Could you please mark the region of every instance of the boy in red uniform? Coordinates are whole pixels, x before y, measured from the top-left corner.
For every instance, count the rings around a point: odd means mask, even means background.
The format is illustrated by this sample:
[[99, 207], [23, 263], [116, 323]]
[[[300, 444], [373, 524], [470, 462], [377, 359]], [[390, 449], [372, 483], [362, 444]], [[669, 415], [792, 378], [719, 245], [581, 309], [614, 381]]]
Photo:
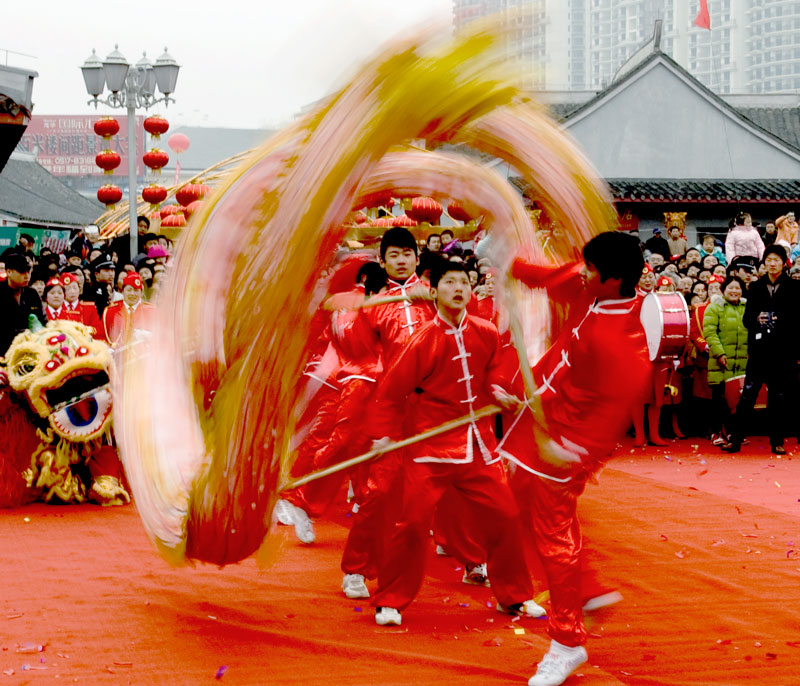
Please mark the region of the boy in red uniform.
[[587, 657], [582, 609], [580, 555], [582, 538], [576, 512], [578, 496], [583, 492], [586, 483], [603, 465], [628, 425], [633, 407], [639, 400], [651, 376], [647, 348], [636, 305], [635, 289], [645, 263], [636, 238], [619, 232], [606, 232], [591, 239], [584, 248], [581, 277], [588, 295], [595, 299], [586, 312], [565, 329], [533, 370], [547, 433], [536, 426], [529, 406], [525, 406], [505, 435], [498, 452], [517, 464], [516, 487], [518, 497], [528, 497], [532, 504], [535, 541], [547, 578], [551, 601], [548, 628], [552, 643], [528, 686], [559, 686]]
[[[429, 298], [429, 288], [418, 277], [415, 270], [419, 262], [416, 240], [406, 228], [395, 227], [386, 231], [380, 245], [380, 263], [387, 275], [386, 287], [377, 297], [401, 296], [402, 300], [361, 308], [349, 327], [334, 327], [334, 336], [346, 340], [346, 348], [355, 356], [367, 357], [378, 350], [384, 368], [388, 367], [401, 353], [416, 331], [435, 315], [435, 310]], [[391, 522], [401, 457], [397, 454], [389, 454], [369, 466], [359, 498], [359, 510], [355, 516], [343, 553], [341, 567], [344, 574], [343, 591], [350, 598], [369, 597], [364, 578], [375, 578], [378, 570], [378, 561], [382, 555], [386, 529]]]
[[[470, 532], [480, 541], [487, 554], [488, 570], [501, 611], [537, 617], [545, 612], [530, 599], [533, 594], [530, 574], [521, 551], [518, 511], [494, 452], [493, 417], [483, 417], [412, 446], [403, 454], [401, 509], [379, 569], [379, 587], [371, 603], [375, 606], [377, 625], [401, 624], [401, 611], [415, 598], [424, 578], [426, 550], [430, 544], [429, 531], [437, 504], [449, 488], [456, 488], [473, 508], [476, 531]], [[466, 313], [471, 291], [467, 270], [463, 264], [450, 262], [432, 274], [431, 292], [437, 301], [437, 316], [417, 332], [397, 357], [389, 362], [376, 390], [370, 430], [377, 446], [406, 435], [415, 435], [464, 416], [494, 402], [493, 387], [498, 400], [511, 400], [499, 387], [500, 339], [494, 324]]]

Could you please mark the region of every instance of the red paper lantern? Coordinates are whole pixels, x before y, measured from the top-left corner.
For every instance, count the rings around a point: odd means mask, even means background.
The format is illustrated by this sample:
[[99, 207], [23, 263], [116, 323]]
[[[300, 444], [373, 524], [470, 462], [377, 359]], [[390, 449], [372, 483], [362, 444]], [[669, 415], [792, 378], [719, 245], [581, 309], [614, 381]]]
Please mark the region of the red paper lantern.
[[160, 149], [154, 148], [145, 153], [143, 157], [144, 164], [149, 168], [155, 170], [159, 170], [167, 164], [169, 160], [169, 155]]
[[188, 204], [184, 209], [184, 213], [187, 218], [189, 218], [197, 211], [203, 206], [203, 202], [199, 199]]
[[420, 196], [412, 199], [411, 207], [407, 212], [408, 216], [419, 222], [427, 222], [433, 224], [437, 223], [442, 212], [442, 207], [434, 198]]
[[165, 118], [157, 115], [146, 117], [143, 123], [144, 129], [153, 137], [157, 138], [168, 131], [169, 127], [169, 123]]
[[360, 211], [355, 213], [354, 218], [354, 223], [359, 224], [363, 224], [369, 221], [369, 218], [364, 212]]
[[186, 184], [178, 190], [175, 196], [180, 205], [185, 207], [194, 201], [202, 199], [211, 192], [211, 188], [204, 184]]
[[472, 218], [458, 201], [453, 201], [448, 205], [447, 212], [452, 219], [466, 223], [470, 221]]
[[157, 205], [165, 200], [167, 196], [167, 190], [165, 187], [153, 184], [150, 184], [142, 190], [142, 198], [153, 205]]
[[168, 216], [180, 213], [181, 215], [183, 211], [182, 208], [175, 205], [168, 205], [160, 208], [159, 214], [162, 220]]
[[119, 166], [121, 162], [121, 156], [116, 152], [108, 149], [102, 151], [96, 155], [95, 161], [97, 166], [104, 170], [104, 174], [113, 174], [113, 170]]
[[93, 127], [96, 134], [104, 138], [110, 138], [118, 133], [120, 129], [119, 123], [113, 117], [103, 117], [94, 123]]
[[116, 203], [120, 201], [123, 194], [121, 188], [112, 184], [105, 184], [98, 189], [97, 193], [97, 197], [100, 202], [108, 206], [108, 209], [113, 210]]
[[393, 218], [392, 222], [392, 226], [399, 227], [413, 227], [418, 225], [418, 222], [411, 218], [405, 214], [398, 216]]
[[185, 216], [181, 213], [173, 213], [163, 218], [161, 222], [161, 227], [171, 228], [175, 228], [184, 227], [186, 224], [186, 220]]
[[375, 219], [370, 225], [374, 227], [384, 228], [388, 228], [393, 226], [394, 217], [386, 216]]
[[394, 204], [394, 201], [391, 195], [391, 191], [386, 190], [382, 190], [367, 195], [362, 198], [364, 204], [363, 206], [368, 208], [375, 207], [381, 207], [392, 208]]

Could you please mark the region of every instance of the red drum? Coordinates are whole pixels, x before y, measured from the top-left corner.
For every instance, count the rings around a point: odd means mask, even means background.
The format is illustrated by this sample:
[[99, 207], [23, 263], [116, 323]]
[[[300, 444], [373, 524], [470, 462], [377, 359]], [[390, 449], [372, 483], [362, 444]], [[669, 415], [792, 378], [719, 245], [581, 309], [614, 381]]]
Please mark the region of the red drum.
[[[744, 387], [745, 375], [743, 374], [725, 380], [725, 398], [731, 412], [735, 412]], [[768, 388], [765, 384], [762, 385], [756, 400], [755, 409], [763, 409], [767, 407]]]
[[649, 293], [643, 300], [640, 316], [647, 340], [650, 360], [661, 360], [677, 358], [683, 353], [689, 334], [690, 320], [688, 308], [685, 300], [681, 294], [675, 293]]

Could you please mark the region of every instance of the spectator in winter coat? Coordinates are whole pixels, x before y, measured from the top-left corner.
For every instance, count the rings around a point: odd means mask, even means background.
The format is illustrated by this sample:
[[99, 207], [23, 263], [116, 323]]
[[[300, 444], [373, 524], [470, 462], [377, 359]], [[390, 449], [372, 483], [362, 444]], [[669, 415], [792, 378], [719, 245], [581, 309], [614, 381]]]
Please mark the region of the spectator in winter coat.
[[645, 246], [651, 253], [656, 253], [662, 255], [665, 261], [670, 259], [671, 253], [670, 246], [666, 239], [663, 238], [661, 227], [655, 227], [653, 230], [653, 237], [646, 241]]
[[777, 229], [774, 222], [766, 222], [764, 230], [763, 240], [765, 247], [775, 243], [778, 237]]
[[752, 224], [752, 220], [749, 214], [745, 213], [740, 213], [736, 216], [734, 225], [727, 235], [725, 250], [727, 262], [730, 263], [735, 257], [744, 256], [754, 257], [761, 261], [764, 251], [764, 244], [758, 231]]
[[744, 375], [747, 362], [747, 342], [748, 332], [743, 322], [745, 308], [744, 285], [738, 277], [731, 276], [723, 283], [722, 298], [715, 297], [713, 302], [706, 308], [703, 318], [703, 334], [709, 349], [708, 372], [708, 382], [711, 388], [713, 404], [711, 427], [712, 433], [712, 443], [719, 445], [726, 442], [727, 434], [732, 428], [730, 421], [731, 413], [726, 399], [725, 382], [734, 377]]
[[797, 326], [800, 307], [800, 295], [797, 281], [792, 280], [784, 271], [786, 252], [782, 246], [775, 244], [766, 249], [764, 254], [765, 276], [749, 285], [743, 321], [748, 330], [748, 360], [744, 385], [741, 398], [738, 404], [734, 423], [735, 429], [730, 441], [722, 447], [727, 452], [739, 452], [761, 386], [766, 384], [768, 388], [767, 411], [769, 423], [769, 435], [773, 453], [782, 455], [786, 452], [783, 445], [786, 428], [784, 424], [785, 398], [798, 356], [797, 345]]
[[790, 212], [778, 218], [775, 223], [778, 230], [778, 234], [776, 240], [785, 240], [791, 247], [798, 243], [798, 233], [800, 228], [793, 212]]
[[700, 254], [702, 260], [703, 260], [710, 255], [716, 258], [719, 264], [727, 265], [728, 263], [725, 254], [713, 235], [711, 234], [705, 234], [702, 238], [702, 242], [694, 247]]

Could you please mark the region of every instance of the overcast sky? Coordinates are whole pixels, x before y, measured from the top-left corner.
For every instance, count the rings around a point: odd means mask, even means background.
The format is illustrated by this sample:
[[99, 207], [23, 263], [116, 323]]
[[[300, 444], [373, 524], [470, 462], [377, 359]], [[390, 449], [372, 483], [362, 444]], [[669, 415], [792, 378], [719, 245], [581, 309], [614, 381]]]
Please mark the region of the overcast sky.
[[[0, 61], [39, 72], [33, 89], [34, 114], [93, 114], [79, 67], [94, 49], [102, 60], [116, 45], [131, 64], [139, 61], [144, 50], [153, 63], [166, 47], [182, 67], [174, 96], [177, 102], [166, 109], [159, 104], [149, 112], [164, 114], [175, 128], [181, 125], [247, 128], [276, 128], [287, 121], [304, 105], [321, 98], [343, 83], [358, 61], [373, 54], [389, 37], [410, 27], [437, 21], [447, 31], [452, 24], [452, 0], [195, 0], [191, 2], [122, 2], [91, 0], [0, 0]], [[113, 112], [101, 106], [99, 113]]]

